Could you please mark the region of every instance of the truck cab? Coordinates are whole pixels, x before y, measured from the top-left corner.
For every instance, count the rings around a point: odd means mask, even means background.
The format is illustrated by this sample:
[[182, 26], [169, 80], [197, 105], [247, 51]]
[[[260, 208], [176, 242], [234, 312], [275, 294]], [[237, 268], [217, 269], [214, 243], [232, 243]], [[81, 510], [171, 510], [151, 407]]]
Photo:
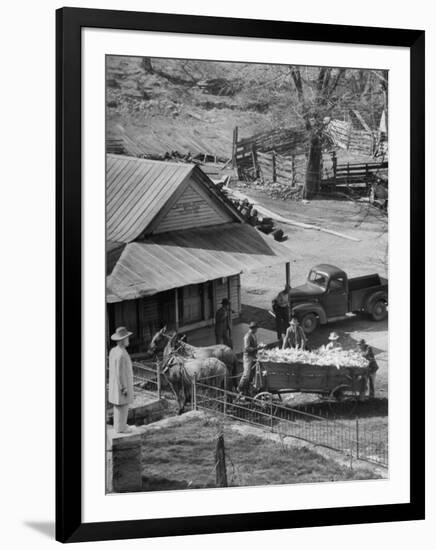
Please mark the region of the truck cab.
[[377, 274], [370, 275], [349, 279], [344, 270], [329, 264], [320, 264], [315, 266], [310, 270], [305, 284], [291, 289], [290, 296], [292, 314], [298, 317], [307, 335], [315, 330], [318, 325], [346, 318], [347, 314], [363, 312], [371, 314], [374, 320], [379, 321], [387, 317], [388, 282]]

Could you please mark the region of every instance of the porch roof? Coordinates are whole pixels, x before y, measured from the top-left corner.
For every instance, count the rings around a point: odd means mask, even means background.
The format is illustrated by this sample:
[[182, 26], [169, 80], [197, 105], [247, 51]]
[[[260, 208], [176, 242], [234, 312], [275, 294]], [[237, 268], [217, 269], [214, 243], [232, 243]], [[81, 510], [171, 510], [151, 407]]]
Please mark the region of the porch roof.
[[142, 242], [134, 242], [126, 244], [107, 279], [107, 302], [118, 302], [153, 295], [166, 290], [204, 282], [222, 277], [228, 277], [239, 273], [290, 261], [292, 254], [291, 249], [246, 224], [233, 223], [218, 226], [167, 233], [153, 236]]

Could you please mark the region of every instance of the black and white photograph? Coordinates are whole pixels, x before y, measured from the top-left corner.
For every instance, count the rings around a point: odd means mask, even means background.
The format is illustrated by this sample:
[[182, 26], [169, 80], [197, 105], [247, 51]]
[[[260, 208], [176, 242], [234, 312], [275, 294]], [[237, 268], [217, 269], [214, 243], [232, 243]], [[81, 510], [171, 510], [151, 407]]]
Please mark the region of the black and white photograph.
[[105, 63], [106, 174], [106, 365], [106, 463], [106, 493], [122, 493], [346, 482], [389, 479], [389, 246], [389, 71], [381, 69], [107, 55]]

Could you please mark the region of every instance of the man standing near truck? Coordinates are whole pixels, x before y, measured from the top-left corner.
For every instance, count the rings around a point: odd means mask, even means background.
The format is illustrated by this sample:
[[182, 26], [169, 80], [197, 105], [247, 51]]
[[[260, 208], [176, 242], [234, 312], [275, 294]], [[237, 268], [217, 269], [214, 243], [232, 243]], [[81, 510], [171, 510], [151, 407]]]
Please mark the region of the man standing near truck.
[[245, 334], [243, 344], [243, 373], [238, 385], [238, 392], [243, 393], [247, 393], [252, 376], [253, 367], [256, 361], [258, 349], [263, 346], [258, 346], [256, 334], [258, 327], [256, 322], [252, 321], [249, 325], [249, 331]]
[[363, 356], [368, 362], [368, 368], [369, 378], [368, 376], [369, 384], [369, 397], [374, 399], [375, 395], [375, 385], [376, 373], [379, 367], [375, 359], [374, 354], [372, 348], [368, 345], [364, 339], [360, 339], [358, 343], [359, 349]]
[[272, 301], [272, 309], [275, 316], [276, 326], [277, 338], [280, 342], [282, 339], [282, 335], [285, 335], [289, 325], [290, 296], [290, 285], [286, 283], [284, 289], [278, 293], [276, 297]]

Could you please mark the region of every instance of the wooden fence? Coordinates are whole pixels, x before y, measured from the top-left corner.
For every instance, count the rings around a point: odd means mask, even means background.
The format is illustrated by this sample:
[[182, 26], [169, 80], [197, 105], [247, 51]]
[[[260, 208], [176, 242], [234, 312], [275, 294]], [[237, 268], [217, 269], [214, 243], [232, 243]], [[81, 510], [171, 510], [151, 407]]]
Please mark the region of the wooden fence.
[[260, 177], [273, 181], [283, 181], [293, 185], [301, 179], [307, 145], [307, 131], [300, 129], [276, 129], [271, 131], [259, 133], [244, 139], [238, 139], [238, 128], [236, 127], [233, 134], [233, 166], [237, 171], [240, 179], [251, 181]]
[[325, 173], [321, 184], [337, 186], [346, 185], [364, 185], [366, 186], [373, 181], [375, 177], [383, 173], [385, 173], [388, 168], [388, 161], [364, 163], [349, 163], [337, 164], [335, 155], [333, 153], [332, 163], [332, 167], [330, 171]]
[[325, 132], [330, 138], [335, 146], [359, 154], [370, 156], [374, 154], [378, 141], [378, 133], [366, 130], [358, 130], [353, 127], [351, 122], [350, 122], [335, 119], [330, 121], [325, 130]]

